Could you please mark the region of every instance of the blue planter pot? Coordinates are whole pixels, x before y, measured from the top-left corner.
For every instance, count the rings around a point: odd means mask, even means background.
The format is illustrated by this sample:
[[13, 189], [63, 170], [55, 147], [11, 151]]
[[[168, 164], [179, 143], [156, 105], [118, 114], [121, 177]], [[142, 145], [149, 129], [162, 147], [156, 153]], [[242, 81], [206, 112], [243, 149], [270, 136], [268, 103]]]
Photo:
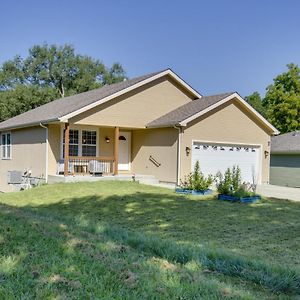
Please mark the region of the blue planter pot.
[[204, 191], [197, 191], [185, 189], [177, 188], [175, 190], [176, 193], [183, 194], [187, 194], [199, 196], [209, 195], [212, 194], [212, 190], [208, 189]]
[[261, 197], [257, 195], [248, 197], [237, 197], [229, 195], [219, 194], [218, 197], [219, 200], [235, 202], [248, 203], [254, 203], [258, 202], [261, 198]]
[[219, 194], [218, 197], [219, 200], [228, 201], [235, 202], [237, 202], [241, 199], [239, 198], [234, 196], [222, 194]]

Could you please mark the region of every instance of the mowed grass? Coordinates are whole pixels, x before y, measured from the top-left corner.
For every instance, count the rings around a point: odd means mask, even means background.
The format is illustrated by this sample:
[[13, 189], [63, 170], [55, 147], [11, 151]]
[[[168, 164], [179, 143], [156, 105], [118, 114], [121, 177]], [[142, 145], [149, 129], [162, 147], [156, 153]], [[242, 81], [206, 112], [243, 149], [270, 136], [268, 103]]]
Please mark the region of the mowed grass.
[[212, 197], [201, 198], [181, 196], [170, 190], [142, 185], [136, 183], [103, 181], [94, 183], [61, 184], [40, 187], [24, 192], [0, 195], [0, 299], [205, 299], [298, 299], [300, 286], [300, 203], [267, 199], [253, 205], [222, 202]]

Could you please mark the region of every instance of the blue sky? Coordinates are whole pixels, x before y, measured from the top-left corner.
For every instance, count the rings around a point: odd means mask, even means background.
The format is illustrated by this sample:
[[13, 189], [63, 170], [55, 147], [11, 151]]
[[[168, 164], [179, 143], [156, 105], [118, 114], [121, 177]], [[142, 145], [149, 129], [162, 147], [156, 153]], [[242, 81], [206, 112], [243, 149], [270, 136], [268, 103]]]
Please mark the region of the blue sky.
[[178, 1], [157, 0], [145, 1], [141, 0], [73, 1], [54, 0], [46, 1], [1, 1], [0, 36], [0, 63], [18, 54], [25, 56], [32, 45], [47, 42], [61, 45], [67, 43], [72, 44], [78, 53], [85, 54], [102, 60], [107, 66], [115, 62], [121, 62], [130, 78], [169, 67], [204, 95], [213, 94], [237, 90], [243, 97], [257, 90], [262, 93], [276, 75], [286, 70], [286, 64], [292, 62], [300, 65], [300, 16], [300, 0], [236, 0]]

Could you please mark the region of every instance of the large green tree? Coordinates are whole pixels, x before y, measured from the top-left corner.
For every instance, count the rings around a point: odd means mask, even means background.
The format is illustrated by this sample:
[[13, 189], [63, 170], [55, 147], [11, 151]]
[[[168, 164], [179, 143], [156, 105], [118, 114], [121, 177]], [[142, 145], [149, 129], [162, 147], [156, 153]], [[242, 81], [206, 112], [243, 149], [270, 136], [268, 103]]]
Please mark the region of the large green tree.
[[257, 92], [255, 92], [250, 95], [245, 97], [246, 101], [261, 114], [261, 115], [266, 116], [266, 110], [264, 106], [263, 105], [262, 99], [259, 93]]
[[119, 63], [115, 63], [111, 67], [107, 67], [100, 61], [84, 55], [76, 54], [74, 48], [69, 45], [60, 46], [43, 44], [34, 46], [29, 50], [29, 55], [24, 59], [18, 56], [11, 60], [4, 62], [0, 69], [0, 121], [4, 120], [58, 98], [67, 96], [87, 91], [104, 85], [122, 81], [126, 78], [125, 71]]
[[248, 103], [254, 107], [259, 112], [268, 119], [268, 121], [274, 125], [281, 133], [284, 133], [296, 130], [300, 130], [300, 68], [294, 64], [288, 64], [287, 66], [288, 70], [284, 73], [280, 74], [273, 79], [273, 83], [266, 88], [266, 93], [263, 99], [258, 92], [257, 92], [245, 97]]
[[274, 79], [272, 84], [267, 87], [267, 91], [263, 103], [266, 108], [266, 115], [269, 121], [282, 133], [288, 132], [300, 129], [300, 70], [298, 66], [294, 64], [289, 64], [287, 72], [285, 72], [279, 75]]

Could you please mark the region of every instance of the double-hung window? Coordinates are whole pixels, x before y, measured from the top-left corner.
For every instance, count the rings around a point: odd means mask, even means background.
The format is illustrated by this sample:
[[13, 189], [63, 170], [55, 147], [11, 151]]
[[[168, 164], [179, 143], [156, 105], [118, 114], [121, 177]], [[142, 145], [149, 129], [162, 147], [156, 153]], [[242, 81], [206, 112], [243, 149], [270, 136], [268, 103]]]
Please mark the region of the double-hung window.
[[2, 133], [1, 145], [2, 147], [2, 159], [11, 159], [11, 134], [9, 133]]
[[[78, 156], [79, 152], [79, 132], [78, 130], [74, 130], [70, 129], [69, 132], [69, 156]], [[63, 133], [63, 156], [64, 158], [64, 154], [65, 138], [65, 130]]]
[[97, 136], [96, 131], [92, 131], [82, 130], [82, 156], [96, 156], [97, 140]]

